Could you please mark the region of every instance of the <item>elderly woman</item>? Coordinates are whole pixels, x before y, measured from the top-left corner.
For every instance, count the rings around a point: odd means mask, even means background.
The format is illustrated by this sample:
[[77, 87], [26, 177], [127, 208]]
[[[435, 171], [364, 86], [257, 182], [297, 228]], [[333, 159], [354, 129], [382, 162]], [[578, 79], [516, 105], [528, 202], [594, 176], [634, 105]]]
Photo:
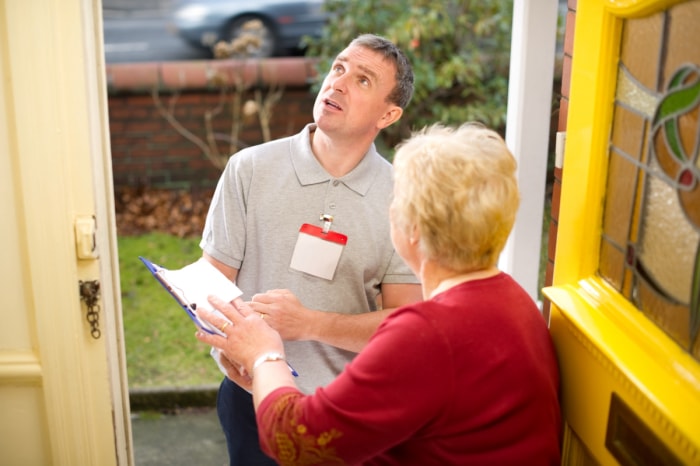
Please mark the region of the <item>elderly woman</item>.
[[497, 269], [497, 260], [514, 222], [519, 202], [515, 161], [499, 134], [480, 125], [467, 124], [455, 129], [436, 125], [415, 134], [398, 148], [394, 160], [394, 197], [390, 212], [393, 243], [398, 253], [421, 279], [424, 301], [400, 308], [385, 319], [363, 349], [334, 382], [307, 396], [297, 389], [285, 359], [281, 336], [247, 305], [238, 305], [239, 309], [212, 297], [211, 303], [232, 321], [232, 326], [213, 314], [204, 315], [215, 325], [223, 327], [228, 338], [199, 333], [196, 338], [223, 351], [228, 360], [239, 362], [242, 372], [230, 369], [229, 376], [253, 392], [262, 449], [282, 465], [394, 464], [399, 465], [554, 465], [560, 462], [560, 413], [558, 399], [558, 371], [554, 349], [544, 319], [530, 297], [511, 277]]

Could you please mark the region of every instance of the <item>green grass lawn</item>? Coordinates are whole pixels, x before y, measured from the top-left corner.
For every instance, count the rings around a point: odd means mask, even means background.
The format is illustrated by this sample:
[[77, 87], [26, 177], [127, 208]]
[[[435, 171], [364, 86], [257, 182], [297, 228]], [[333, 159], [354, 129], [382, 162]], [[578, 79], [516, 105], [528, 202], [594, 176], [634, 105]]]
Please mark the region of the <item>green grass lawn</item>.
[[177, 269], [197, 260], [202, 254], [198, 246], [199, 238], [180, 238], [162, 233], [151, 233], [140, 236], [126, 236], [118, 238], [122, 303], [129, 386], [133, 388], [171, 386], [193, 386], [218, 384], [223, 376], [209, 354], [209, 347], [198, 342], [194, 336], [196, 328], [185, 312], [151, 275], [137, 256], [143, 256], [166, 268]]

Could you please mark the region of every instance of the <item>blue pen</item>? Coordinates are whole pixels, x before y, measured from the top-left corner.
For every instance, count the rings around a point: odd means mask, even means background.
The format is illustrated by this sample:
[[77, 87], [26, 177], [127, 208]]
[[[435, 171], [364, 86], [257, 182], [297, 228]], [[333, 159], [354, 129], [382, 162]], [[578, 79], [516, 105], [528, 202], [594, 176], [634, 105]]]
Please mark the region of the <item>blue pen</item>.
[[270, 353], [266, 353], [256, 359], [253, 365], [252, 370], [253, 371], [265, 362], [276, 361], [284, 360], [293, 376], [297, 377], [298, 373], [284, 357], [281, 353], [275, 352]]

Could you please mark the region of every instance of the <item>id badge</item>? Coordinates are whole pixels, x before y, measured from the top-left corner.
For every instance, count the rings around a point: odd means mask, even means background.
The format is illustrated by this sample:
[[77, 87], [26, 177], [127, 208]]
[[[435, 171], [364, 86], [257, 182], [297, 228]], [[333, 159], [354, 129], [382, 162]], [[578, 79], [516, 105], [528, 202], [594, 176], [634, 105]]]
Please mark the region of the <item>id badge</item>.
[[332, 280], [336, 270], [343, 250], [347, 242], [347, 236], [315, 225], [303, 224], [300, 229], [298, 238], [291, 258], [290, 268], [327, 280]]

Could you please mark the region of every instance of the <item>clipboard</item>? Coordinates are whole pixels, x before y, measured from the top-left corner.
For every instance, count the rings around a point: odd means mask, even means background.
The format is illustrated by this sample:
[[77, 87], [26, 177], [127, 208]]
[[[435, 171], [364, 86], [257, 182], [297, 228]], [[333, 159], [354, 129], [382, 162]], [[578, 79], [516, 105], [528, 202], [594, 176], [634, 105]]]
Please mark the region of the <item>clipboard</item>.
[[[227, 337], [221, 330], [198, 316], [197, 309], [203, 308], [228, 320], [220, 311], [212, 308], [207, 299], [208, 295], [215, 295], [228, 303], [243, 294], [240, 289], [207, 260], [203, 258], [178, 270], [170, 270], [158, 265], [139, 255], [139, 258], [155, 278], [163, 287], [178, 303], [198, 328], [210, 334], [214, 334]], [[212, 347], [211, 354], [223, 374], [227, 375], [226, 369], [221, 363], [219, 350]], [[298, 374], [294, 368], [287, 362], [290, 371], [296, 378]]]
[[203, 258], [189, 265], [177, 270], [170, 270], [158, 265], [139, 255], [139, 258], [155, 278], [183, 309], [198, 328], [208, 333], [223, 336], [227, 336], [213, 325], [198, 316], [197, 309], [202, 307], [211, 312], [217, 313], [224, 318], [223, 314], [211, 307], [207, 300], [207, 295], [215, 295], [228, 302], [242, 295], [241, 290], [211, 264]]

